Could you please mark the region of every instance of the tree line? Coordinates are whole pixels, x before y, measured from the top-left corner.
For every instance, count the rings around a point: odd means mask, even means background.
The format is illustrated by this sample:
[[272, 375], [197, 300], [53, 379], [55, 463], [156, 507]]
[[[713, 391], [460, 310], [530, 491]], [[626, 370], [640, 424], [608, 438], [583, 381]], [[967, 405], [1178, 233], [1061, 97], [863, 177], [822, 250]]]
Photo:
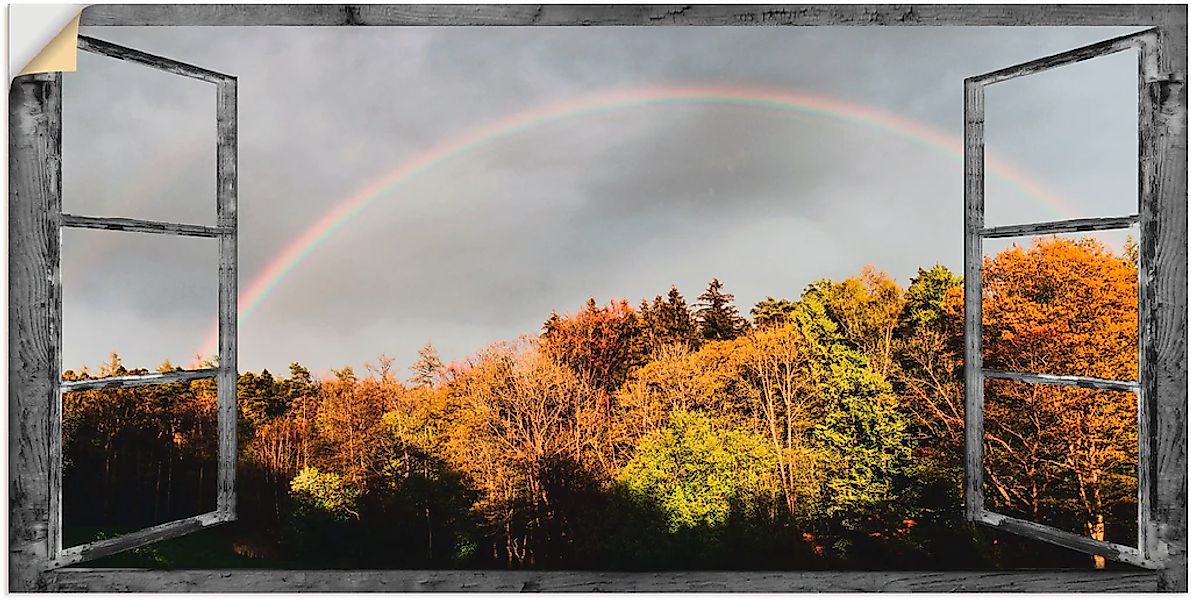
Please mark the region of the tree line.
[[[239, 379], [239, 521], [226, 535], [227, 551], [276, 564], [306, 567], [664, 569], [957, 568], [1027, 565], [1103, 566], [1103, 562], [972, 526], [962, 520], [963, 418], [963, 308], [961, 278], [938, 265], [920, 270], [906, 288], [872, 267], [842, 281], [817, 280], [793, 298], [767, 297], [743, 314], [718, 278], [690, 303], [676, 287], [636, 304], [590, 300], [573, 313], [551, 313], [538, 333], [492, 345], [457, 363], [445, 364], [428, 342], [404, 380], [384, 355], [359, 373], [347, 367], [319, 380], [295, 362], [287, 375], [243, 373]], [[1127, 393], [988, 381], [986, 393], [986, 498], [992, 509], [1128, 545], [1136, 534], [1136, 399]], [[203, 512], [214, 508], [215, 398], [213, 381], [65, 394], [64, 399], [64, 522], [80, 541]], [[1137, 294], [1135, 253], [1117, 254], [1095, 240], [1049, 237], [985, 259], [984, 347], [987, 366], [1018, 371], [1136, 379]], [[94, 372], [66, 372], [67, 379], [132, 373], [114, 357]]]

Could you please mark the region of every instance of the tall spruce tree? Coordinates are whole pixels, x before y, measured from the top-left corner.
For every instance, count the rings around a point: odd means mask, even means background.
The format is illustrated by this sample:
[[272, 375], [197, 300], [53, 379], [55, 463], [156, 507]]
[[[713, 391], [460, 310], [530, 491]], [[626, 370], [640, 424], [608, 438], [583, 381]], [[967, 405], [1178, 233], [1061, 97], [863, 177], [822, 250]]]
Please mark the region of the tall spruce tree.
[[723, 285], [717, 278], [713, 278], [705, 292], [699, 296], [696, 305], [695, 319], [702, 337], [709, 340], [729, 340], [740, 336], [748, 328], [748, 321], [740, 315], [734, 304], [734, 295], [722, 291]]
[[692, 350], [697, 348], [701, 340], [696, 322], [684, 298], [676, 286], [672, 286], [664, 300], [661, 295], [655, 296], [652, 304], [645, 300], [641, 301], [640, 310], [645, 326], [651, 348], [655, 350], [664, 346], [678, 344], [684, 345]]
[[409, 367], [413, 375], [410, 381], [417, 387], [429, 388], [434, 386], [440, 379], [444, 366], [442, 361], [431, 341], [427, 342], [418, 352], [418, 359]]

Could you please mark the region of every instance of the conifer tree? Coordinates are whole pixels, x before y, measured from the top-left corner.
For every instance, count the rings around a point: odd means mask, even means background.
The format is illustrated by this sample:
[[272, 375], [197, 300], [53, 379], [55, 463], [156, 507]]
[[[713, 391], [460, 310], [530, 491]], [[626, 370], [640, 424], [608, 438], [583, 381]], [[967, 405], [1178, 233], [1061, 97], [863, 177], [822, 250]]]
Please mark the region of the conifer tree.
[[784, 298], [779, 299], [769, 296], [758, 303], [750, 310], [754, 326], [759, 327], [779, 326], [791, 322], [794, 314], [797, 309], [797, 303]]
[[676, 286], [672, 286], [664, 300], [661, 295], [655, 296], [652, 304], [645, 300], [641, 302], [640, 311], [645, 327], [651, 349], [655, 350], [667, 345], [679, 344], [693, 350], [698, 348], [700, 338], [696, 322], [685, 300]]
[[411, 381], [416, 387], [433, 387], [438, 381], [444, 368], [445, 367], [431, 341], [427, 342], [418, 352], [418, 359], [409, 367], [413, 374]]
[[723, 285], [717, 278], [713, 278], [705, 292], [698, 297], [695, 319], [702, 337], [709, 340], [728, 340], [736, 338], [746, 330], [748, 325], [747, 320], [740, 315], [734, 304], [734, 295], [722, 291]]

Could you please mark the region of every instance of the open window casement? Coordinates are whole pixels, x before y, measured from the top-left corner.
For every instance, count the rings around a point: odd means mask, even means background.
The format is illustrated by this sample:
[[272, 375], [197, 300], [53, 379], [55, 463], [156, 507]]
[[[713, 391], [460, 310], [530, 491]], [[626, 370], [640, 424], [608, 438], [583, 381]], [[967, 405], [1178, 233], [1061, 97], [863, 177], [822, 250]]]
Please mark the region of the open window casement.
[[[237, 89], [234, 77], [89, 37], [78, 36], [78, 49], [92, 53], [213, 84], [216, 104], [216, 191], [214, 201], [217, 225], [211, 226], [146, 220], [121, 216], [87, 216], [59, 213], [60, 228], [79, 228], [205, 238], [218, 245], [218, 367], [72, 381], [56, 380], [55, 403], [51, 417], [51, 452], [49, 544], [51, 567], [61, 567], [91, 560], [233, 520], [236, 516], [235, 498], [237, 365], [236, 323], [237, 307], [237, 128], [236, 121]], [[216, 382], [218, 443], [216, 503], [213, 511], [157, 525], [119, 536], [73, 547], [62, 548], [62, 394], [68, 392], [166, 384], [213, 378]], [[61, 294], [57, 293], [52, 304], [55, 323], [61, 324]], [[58, 344], [61, 345], [61, 328], [57, 327]]]
[[[1147, 295], [1145, 282], [1161, 275], [1147, 262], [1153, 258], [1154, 238], [1157, 232], [1159, 201], [1155, 154], [1157, 127], [1155, 116], [1163, 94], [1157, 30], [1147, 30], [965, 79], [965, 368], [965, 512], [968, 520], [1033, 539], [1144, 568], [1161, 568], [1164, 551], [1159, 545], [1153, 510], [1157, 467], [1155, 443], [1156, 396], [1147, 379], [1149, 357], [1146, 351], [1156, 333], [1156, 321], [1149, 316], [1154, 300]], [[1035, 75], [1052, 69], [1125, 51], [1136, 51], [1138, 59], [1138, 174], [1139, 180], [1137, 210], [1131, 214], [985, 227], [984, 126], [984, 88], [1007, 80]], [[1054, 373], [1026, 373], [984, 368], [983, 346], [983, 245], [985, 239], [1128, 229], [1135, 226], [1140, 227], [1138, 275], [1138, 381], [1119, 380]], [[1136, 545], [1131, 546], [1095, 539], [989, 510], [985, 503], [984, 421], [985, 383], [988, 379], [1009, 381], [1024, 385], [1065, 386], [1136, 394], [1137, 404], [1138, 455], [1137, 460], [1138, 525]]]

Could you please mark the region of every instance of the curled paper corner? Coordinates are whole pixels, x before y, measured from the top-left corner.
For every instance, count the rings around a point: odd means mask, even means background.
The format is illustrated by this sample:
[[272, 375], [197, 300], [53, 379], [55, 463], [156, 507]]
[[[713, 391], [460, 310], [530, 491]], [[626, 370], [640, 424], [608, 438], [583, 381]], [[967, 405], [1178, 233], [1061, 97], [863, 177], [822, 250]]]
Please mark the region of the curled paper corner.
[[70, 4], [48, 5], [27, 5], [15, 4], [9, 6], [9, 78], [27, 74], [66, 71], [73, 72], [77, 67], [77, 40], [80, 17], [84, 5]]
[[75, 16], [26, 66], [17, 75], [62, 71], [71, 73], [77, 69], [77, 44], [79, 17]]

